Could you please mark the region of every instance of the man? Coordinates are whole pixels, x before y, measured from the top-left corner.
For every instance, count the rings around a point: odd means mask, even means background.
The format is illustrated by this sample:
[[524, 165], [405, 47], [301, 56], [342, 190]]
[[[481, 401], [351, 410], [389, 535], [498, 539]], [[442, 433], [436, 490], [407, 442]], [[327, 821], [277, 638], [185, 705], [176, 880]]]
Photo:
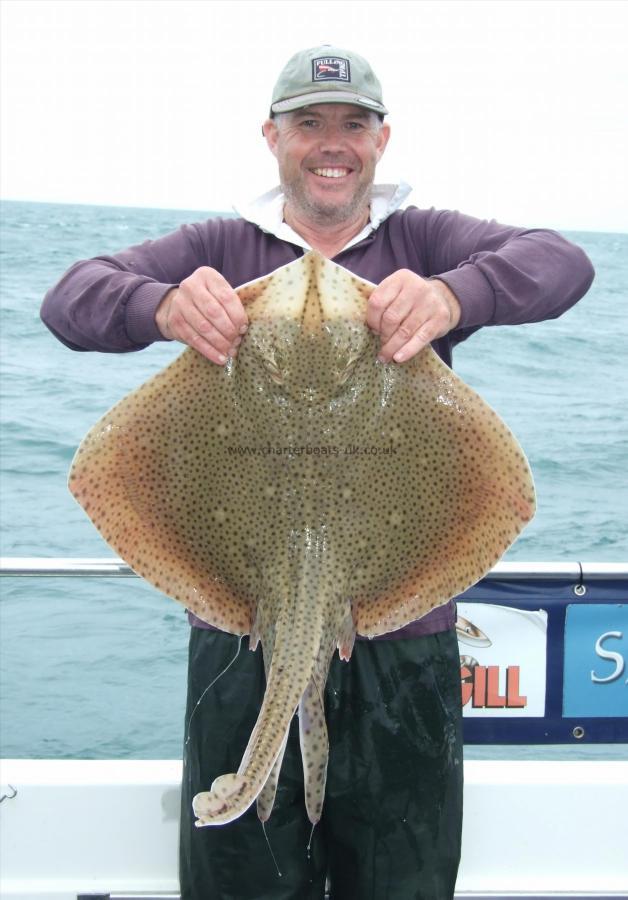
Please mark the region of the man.
[[[314, 248], [377, 285], [369, 301], [368, 325], [381, 336], [380, 360], [402, 363], [429, 344], [450, 365], [453, 346], [483, 325], [529, 322], [558, 316], [584, 294], [592, 282], [593, 270], [584, 253], [553, 232], [513, 228], [448, 211], [399, 209], [409, 190], [404, 186], [374, 186], [374, 172], [390, 138], [380, 86], [367, 61], [353, 52], [325, 45], [295, 54], [279, 76], [263, 134], [278, 163], [281, 185], [241, 212], [241, 218], [200, 223], [112, 256], [76, 263], [46, 297], [41, 314], [49, 328], [71, 348], [118, 352], [141, 349], [156, 340], [174, 339], [192, 346], [218, 366], [236, 354], [248, 319], [233, 287], [261, 276]], [[269, 848], [253, 809], [236, 822], [221, 828], [194, 829], [190, 798], [220, 774], [236, 770], [262, 699], [263, 675], [261, 655], [240, 653], [228, 672], [199, 701], [209, 683], [232, 660], [238, 641], [192, 618], [181, 833], [181, 882], [183, 898], [245, 900], [322, 898], [327, 873], [335, 900], [445, 900], [453, 895], [459, 859], [462, 804], [460, 673], [452, 603], [384, 639], [357, 643], [349, 666], [334, 660], [325, 693], [331, 757], [323, 817], [312, 835], [305, 813], [297, 730], [291, 729], [276, 804], [268, 826]]]

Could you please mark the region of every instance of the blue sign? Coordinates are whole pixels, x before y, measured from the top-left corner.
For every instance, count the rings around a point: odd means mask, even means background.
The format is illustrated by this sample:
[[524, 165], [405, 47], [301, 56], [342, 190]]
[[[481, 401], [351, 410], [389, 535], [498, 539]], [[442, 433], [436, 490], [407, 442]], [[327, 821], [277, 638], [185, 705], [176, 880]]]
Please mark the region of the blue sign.
[[568, 604], [566, 614], [564, 653], [563, 717], [615, 717], [628, 716], [628, 606], [621, 604], [579, 604]]

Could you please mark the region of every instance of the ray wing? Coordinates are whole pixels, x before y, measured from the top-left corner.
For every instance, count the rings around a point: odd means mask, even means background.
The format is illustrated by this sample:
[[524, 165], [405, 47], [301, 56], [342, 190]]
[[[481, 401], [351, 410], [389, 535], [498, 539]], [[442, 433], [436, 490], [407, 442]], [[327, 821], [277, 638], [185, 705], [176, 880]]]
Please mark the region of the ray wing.
[[[74, 457], [68, 486], [108, 543], [137, 573], [210, 624], [237, 635], [250, 632], [265, 567], [272, 567], [273, 552], [286, 535], [286, 514], [292, 506], [290, 496], [283, 505], [278, 493], [281, 476], [276, 459], [262, 455], [256, 425], [242, 408], [242, 391], [233, 362], [223, 368], [210, 363], [194, 350], [188, 348], [174, 362], [114, 406], [87, 434]], [[283, 315], [301, 302], [307, 282], [306, 267], [301, 263], [286, 273], [286, 267], [240, 289], [242, 300], [251, 307], [253, 319], [268, 316], [268, 306]], [[264, 522], [263, 533], [251, 526]]]

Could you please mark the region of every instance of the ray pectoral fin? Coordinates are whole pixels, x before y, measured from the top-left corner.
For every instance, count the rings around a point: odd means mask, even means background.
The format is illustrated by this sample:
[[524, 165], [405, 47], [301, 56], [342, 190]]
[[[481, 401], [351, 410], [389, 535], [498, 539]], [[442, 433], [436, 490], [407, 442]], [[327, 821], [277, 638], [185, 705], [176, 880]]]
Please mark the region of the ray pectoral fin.
[[534, 488], [530, 469], [522, 449], [504, 422], [476, 393], [439, 360], [429, 347], [392, 374], [403, 373], [394, 384], [394, 402], [387, 407], [384, 429], [397, 449], [397, 465], [386, 467], [376, 462], [370, 478], [380, 483], [381, 519], [389, 525], [381, 530], [376, 546], [371, 540], [352, 599], [358, 633], [371, 637], [390, 632], [424, 615], [480, 580], [501, 557], [534, 513]]
[[[242, 569], [242, 556], [221, 517], [225, 517], [224, 489], [232, 462], [226, 450], [230, 437], [221, 430], [233, 412], [228, 375], [192, 350], [187, 350], [172, 364], [117, 404], [88, 433], [74, 458], [69, 483], [70, 489], [111, 547], [140, 575], [160, 590], [176, 599], [206, 622], [236, 634], [248, 633], [255, 605], [229, 573]], [[245, 503], [248, 496], [244, 487], [237, 501]]]
[[534, 512], [534, 500], [519, 493], [500, 492], [493, 484], [479, 484], [476, 492], [469, 491], [463, 503], [453, 502], [454, 518], [440, 540], [431, 541], [422, 554], [417, 554], [414, 567], [405, 576], [391, 583], [386, 591], [375, 595], [364, 595], [354, 599], [358, 634], [371, 637], [388, 633], [424, 616], [436, 607], [445, 603], [482, 579], [501, 557]]

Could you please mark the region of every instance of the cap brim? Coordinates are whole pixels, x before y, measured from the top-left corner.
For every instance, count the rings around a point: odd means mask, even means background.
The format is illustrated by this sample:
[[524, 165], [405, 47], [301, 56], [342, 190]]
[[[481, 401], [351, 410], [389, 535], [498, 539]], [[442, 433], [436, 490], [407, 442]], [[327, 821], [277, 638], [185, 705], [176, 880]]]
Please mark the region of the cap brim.
[[271, 113], [279, 113], [291, 111], [312, 105], [324, 103], [343, 103], [359, 106], [385, 116], [389, 112], [384, 105], [370, 98], [348, 91], [336, 91], [316, 91], [275, 102], [271, 106]]

